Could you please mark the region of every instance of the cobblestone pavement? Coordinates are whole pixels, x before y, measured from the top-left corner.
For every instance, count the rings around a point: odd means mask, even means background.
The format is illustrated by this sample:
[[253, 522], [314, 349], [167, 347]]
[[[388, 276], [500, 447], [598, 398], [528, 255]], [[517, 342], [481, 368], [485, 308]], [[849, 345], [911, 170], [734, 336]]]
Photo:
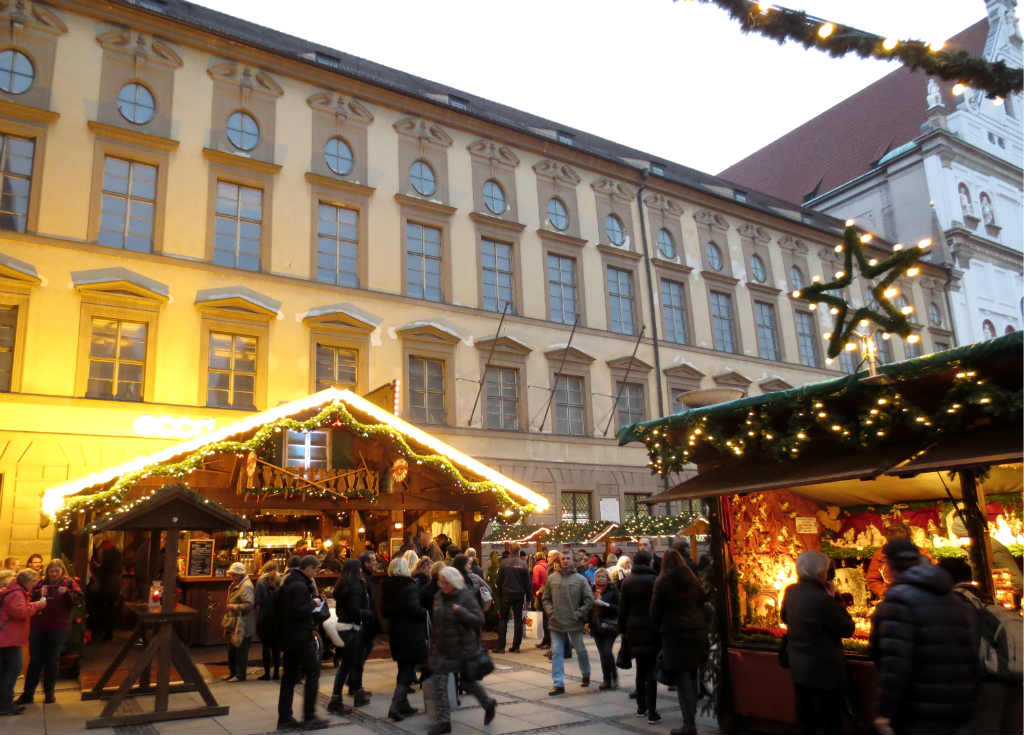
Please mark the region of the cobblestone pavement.
[[[621, 689], [599, 693], [600, 665], [592, 640], [588, 642], [592, 669], [598, 672], [589, 688], [582, 688], [575, 659], [566, 663], [566, 695], [551, 698], [546, 694], [551, 687], [550, 665], [532, 641], [524, 642], [524, 653], [493, 655], [497, 670], [485, 679], [485, 687], [499, 702], [496, 719], [485, 728], [482, 709], [472, 696], [463, 696], [461, 705], [452, 711], [453, 732], [468, 735], [510, 733], [529, 735], [534, 733], [663, 735], [682, 724], [675, 694], [659, 686], [659, 710], [664, 719], [655, 725], [635, 716], [635, 703], [626, 696], [633, 683], [634, 671], [620, 671]], [[274, 732], [279, 683], [250, 680], [243, 683], [212, 682], [211, 687], [219, 703], [231, 706], [230, 714], [224, 717], [174, 721], [110, 730], [89, 730], [88, 733], [126, 735], [190, 735], [261, 734]], [[429, 725], [418, 688], [409, 701], [420, 713], [395, 724], [385, 718], [395, 682], [395, 664], [389, 660], [370, 660], [365, 667], [364, 686], [374, 693], [371, 703], [342, 718], [330, 717], [333, 725], [322, 733], [341, 735], [362, 735], [368, 733], [403, 735], [425, 733]], [[99, 715], [101, 702], [81, 702], [78, 687], [67, 681], [58, 691], [56, 705], [34, 704], [22, 715], [2, 723], [4, 733], [44, 734], [83, 733], [85, 719]], [[327, 666], [321, 673], [318, 714], [322, 715], [332, 687], [335, 670]], [[151, 710], [152, 697], [140, 697], [127, 701], [122, 712]], [[172, 695], [171, 707], [175, 709], [202, 702], [196, 694]], [[718, 731], [715, 721], [700, 717], [697, 724], [701, 735], [715, 735]], [[301, 711], [301, 691], [296, 691], [296, 713]]]

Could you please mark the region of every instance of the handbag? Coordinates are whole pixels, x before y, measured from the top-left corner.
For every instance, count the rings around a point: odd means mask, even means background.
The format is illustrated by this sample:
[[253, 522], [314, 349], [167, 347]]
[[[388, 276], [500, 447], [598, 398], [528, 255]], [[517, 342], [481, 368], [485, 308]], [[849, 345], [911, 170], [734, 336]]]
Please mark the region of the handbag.
[[463, 678], [467, 681], [479, 681], [494, 671], [494, 664], [489, 654], [483, 649], [479, 649], [477, 654], [466, 659], [462, 664], [461, 671]]
[[627, 639], [623, 636], [621, 644], [615, 660], [616, 667], [625, 670], [631, 669], [631, 657]]
[[790, 662], [788, 652], [788, 633], [783, 635], [780, 641], [780, 646], [778, 652], [778, 659], [780, 667], [786, 669], [790, 669]]

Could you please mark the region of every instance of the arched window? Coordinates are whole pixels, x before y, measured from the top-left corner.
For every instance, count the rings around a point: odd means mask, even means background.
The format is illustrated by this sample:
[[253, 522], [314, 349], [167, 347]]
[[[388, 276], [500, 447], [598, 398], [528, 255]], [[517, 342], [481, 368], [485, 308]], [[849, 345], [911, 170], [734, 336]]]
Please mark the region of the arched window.
[[506, 207], [506, 196], [500, 184], [493, 180], [488, 180], [483, 185], [482, 191], [484, 203], [488, 210], [495, 214], [499, 215], [504, 214]]
[[623, 224], [619, 217], [614, 214], [610, 214], [606, 217], [605, 224], [605, 230], [611, 244], [617, 247], [622, 247], [625, 243], [625, 232]]
[[547, 207], [547, 217], [549, 222], [556, 230], [563, 231], [567, 229], [569, 224], [568, 212], [564, 203], [556, 197], [552, 197], [549, 201]]
[[672, 235], [667, 229], [661, 228], [658, 233], [657, 238], [659, 252], [665, 259], [674, 260], [676, 256], [676, 245]]
[[794, 265], [790, 269], [789, 276], [790, 274], [790, 285], [793, 290], [798, 290], [803, 288], [804, 284], [804, 276], [800, 268]]
[[721, 271], [723, 267], [722, 254], [718, 246], [713, 241], [706, 244], [705, 253], [708, 265], [713, 271]]

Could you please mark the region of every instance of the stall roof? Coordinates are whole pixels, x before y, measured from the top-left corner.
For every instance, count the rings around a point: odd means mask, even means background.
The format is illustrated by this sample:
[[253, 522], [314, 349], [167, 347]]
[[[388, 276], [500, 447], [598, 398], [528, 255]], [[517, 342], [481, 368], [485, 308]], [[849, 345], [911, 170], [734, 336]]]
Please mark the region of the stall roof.
[[195, 530], [245, 530], [251, 527], [249, 521], [229, 511], [219, 504], [182, 485], [175, 485], [163, 488], [127, 507], [103, 517], [88, 527], [89, 532], [123, 529], [145, 530], [162, 529]]
[[351, 391], [329, 388], [306, 397], [245, 418], [237, 422], [151, 454], [85, 477], [50, 488], [44, 494], [42, 506], [44, 513], [52, 517], [63, 507], [68, 497], [91, 490], [95, 491], [110, 485], [125, 475], [179, 460], [211, 445], [248, 434], [267, 424], [326, 407], [336, 402], [356, 411], [375, 423], [386, 425], [399, 432], [408, 440], [451, 461], [459, 470], [493, 483], [522, 501], [533, 505], [541, 512], [550, 505], [546, 498], [453, 447], [445, 442]]

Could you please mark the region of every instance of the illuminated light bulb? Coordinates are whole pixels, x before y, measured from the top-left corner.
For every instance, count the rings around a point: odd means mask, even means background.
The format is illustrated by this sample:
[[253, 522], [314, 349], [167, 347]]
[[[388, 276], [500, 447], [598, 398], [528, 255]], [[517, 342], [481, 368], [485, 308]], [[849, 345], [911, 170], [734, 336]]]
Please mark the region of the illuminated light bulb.
[[836, 307], [831, 307], [830, 310], [830, 314], [832, 315], [836, 315], [839, 313], [839, 309]]
[[887, 332], [883, 332], [882, 335], [882, 339], [884, 340], [888, 340], [891, 338], [891, 334]]
[[774, 8], [771, 4], [761, 1], [757, 2], [758, 9], [761, 14], [766, 14]]
[[1001, 97], [996, 97], [992, 100], [992, 104], [996, 106], [1002, 106], [1004, 103], [1004, 99]]
[[962, 83], [955, 83], [952, 88], [952, 94], [955, 96], [961, 96], [966, 90], [966, 86]]
[[817, 33], [820, 38], [825, 39], [832, 35], [835, 30], [835, 25], [830, 22], [826, 22], [820, 26]]
[[827, 357], [826, 357], [825, 361], [826, 365], [830, 365], [834, 362], [833, 358]]
[[771, 440], [774, 438], [772, 434], [768, 433], [769, 434], [765, 434], [765, 439], [770, 440]]
[[824, 339], [829, 340], [827, 339], [831, 339], [831, 332], [824, 332], [823, 335]]
[[880, 412], [877, 410], [879, 409], [873, 408], [868, 412], [872, 415], [876, 415]]
[[794, 298], [800, 298], [801, 296], [801, 291], [799, 290], [794, 290], [790, 295]]
[[904, 315], [909, 315], [914, 312], [914, 307], [910, 305], [902, 307], [900, 311]]
[[812, 282], [816, 283], [821, 281], [822, 277], [820, 275], [816, 275], [812, 277]]
[[942, 50], [945, 44], [945, 40], [940, 40], [929, 43], [928, 48], [934, 52], [938, 52]]
[[982, 404], [987, 404], [991, 402], [991, 398], [987, 396], [982, 398], [978, 402]]
[[916, 266], [909, 267], [906, 272], [906, 275], [910, 277], [915, 277], [920, 274], [920, 268]]
[[876, 432], [876, 435], [880, 437], [885, 436], [885, 432], [881, 430], [880, 430]]
[[841, 244], [837, 244], [834, 248], [835, 253], [839, 253], [843, 252], [843, 245]]
[[840, 279], [844, 277], [845, 276], [845, 272], [841, 270], [835, 272], [834, 276], [836, 279]]
[[892, 248], [894, 252], [901, 251], [904, 247], [902, 243], [895, 243]]
[[867, 327], [869, 323], [867, 319], [861, 319], [858, 324], [858, 326], [863, 327]]
[[846, 220], [845, 221], [845, 226], [848, 227], [855, 225], [855, 220], [851, 218]]
[[843, 349], [850, 352], [854, 351], [858, 349], [858, 345], [854, 342], [847, 342]]
[[818, 417], [821, 418], [825, 418], [827, 417], [827, 413], [823, 411], [822, 411], [818, 413]]
[[817, 304], [812, 303], [808, 305], [808, 309], [811, 311], [815, 311], [817, 308]]
[[365, 532], [365, 527], [361, 527], [358, 529], [358, 533], [360, 534], [364, 534]]
[[837, 424], [833, 424], [831, 427], [833, 431], [839, 431], [843, 428], [841, 426]]
[[873, 234], [865, 232], [860, 237], [860, 241], [865, 244], [870, 243], [873, 239]]
[[897, 296], [899, 292], [898, 288], [892, 287], [888, 287], [882, 294], [887, 298], [893, 298]]
[[926, 238], [919, 241], [917, 245], [918, 248], [923, 250], [928, 248], [932, 246], [933, 242], [930, 238]]
[[800, 432], [797, 434], [797, 438], [800, 439], [805, 439], [807, 438], [805, 433], [804, 432]]
[[869, 259], [868, 263], [871, 267], [877, 265], [878, 261], [876, 258], [873, 258]]
[[898, 39], [892, 38], [888, 38], [883, 41], [882, 48], [887, 51], [892, 51], [897, 47], [899, 43]]

